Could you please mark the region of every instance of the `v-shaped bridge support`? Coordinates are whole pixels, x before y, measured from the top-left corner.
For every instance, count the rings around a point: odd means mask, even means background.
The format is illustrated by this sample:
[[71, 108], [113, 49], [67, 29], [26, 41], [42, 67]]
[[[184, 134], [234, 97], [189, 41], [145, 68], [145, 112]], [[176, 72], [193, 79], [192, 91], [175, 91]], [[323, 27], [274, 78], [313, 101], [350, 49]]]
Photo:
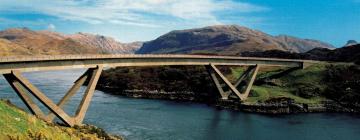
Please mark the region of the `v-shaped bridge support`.
[[[249, 66], [249, 67], [236, 81], [234, 85], [217, 69], [215, 65], [211, 64], [207, 66], [206, 67], [210, 75], [220, 94], [223, 100], [224, 99], [228, 99], [232, 92], [233, 93], [241, 100], [241, 101], [246, 100], [250, 92], [252, 86], [255, 80], [257, 73], [259, 69], [259, 65]], [[246, 84], [246, 88], [244, 92], [242, 94], [238, 89], [238, 88], [244, 81]], [[252, 74], [249, 81], [245, 82], [246, 79], [248, 79], [248, 77], [251, 73]], [[224, 89], [229, 89], [229, 91], [225, 91]], [[225, 85], [220, 83], [221, 82], [225, 83]]]
[[[84, 118], [95, 90], [96, 85], [101, 74], [103, 67], [99, 65], [95, 68], [91, 68], [86, 71], [78, 80], [76, 80], [74, 84], [61, 100], [58, 104], [56, 104], [38, 89], [33, 85], [26, 78], [22, 76], [20, 71], [15, 70], [8, 74], [4, 74], [5, 79], [8, 81], [11, 86], [20, 97], [32, 113], [40, 118], [44, 119], [45, 121], [52, 122], [55, 116], [56, 116], [61, 120], [68, 126], [80, 125]], [[85, 81], [89, 81], [87, 88], [84, 94], [81, 102], [78, 108], [74, 117], [69, 116], [62, 108], [67, 102], [79, 89], [83, 85]], [[42, 103], [46, 108], [50, 110], [50, 113], [46, 115], [42, 112], [38, 105], [33, 101], [31, 97], [28, 93], [32, 95]]]

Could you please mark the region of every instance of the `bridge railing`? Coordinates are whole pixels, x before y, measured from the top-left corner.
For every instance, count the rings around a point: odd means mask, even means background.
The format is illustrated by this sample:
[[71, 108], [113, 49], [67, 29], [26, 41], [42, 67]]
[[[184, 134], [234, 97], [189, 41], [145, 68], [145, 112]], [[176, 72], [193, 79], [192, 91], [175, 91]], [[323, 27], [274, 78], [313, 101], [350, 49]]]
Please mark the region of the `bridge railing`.
[[282, 61], [303, 62], [314, 62], [316, 61], [309, 60], [287, 59], [270, 58], [248, 57], [225, 56], [203, 55], [194, 55], [172, 54], [110, 54], [102, 55], [86, 54], [82, 54], [80, 55], [48, 55], [26, 56], [12, 56], [0, 57], [0, 62], [7, 62], [28, 61], [32, 61], [53, 60], [58, 60], [89, 59], [101, 59], [110, 58], [108, 59], [115, 58], [188, 58], [209, 59], [230, 59], [249, 60], [254, 60], [275, 61]]

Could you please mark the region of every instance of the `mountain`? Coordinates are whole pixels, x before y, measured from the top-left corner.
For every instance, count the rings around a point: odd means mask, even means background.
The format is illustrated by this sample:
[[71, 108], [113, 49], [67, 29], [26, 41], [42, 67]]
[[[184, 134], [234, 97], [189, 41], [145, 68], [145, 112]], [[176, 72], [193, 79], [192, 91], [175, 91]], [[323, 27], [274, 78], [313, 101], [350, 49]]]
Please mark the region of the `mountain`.
[[10, 41], [9, 40], [0, 38], [0, 56], [4, 56], [17, 55], [30, 55], [29, 51], [26, 49], [14, 43], [13, 43]]
[[287, 36], [272, 36], [263, 32], [236, 25], [217, 25], [215, 26], [210, 26], [202, 28], [183, 30], [175, 30], [161, 36], [155, 40], [144, 43], [142, 47], [136, 53], [144, 54], [145, 53], [205, 53], [209, 54], [232, 55], [237, 55], [242, 52], [253, 51], [257, 51], [278, 50], [292, 52], [305, 52], [314, 48], [320, 47], [321, 48], [334, 48], [332, 45], [314, 40], [303, 39]]
[[350, 41], [346, 41], [348, 42], [344, 45], [346, 46], [350, 46], [354, 45], [359, 44], [357, 41], [353, 40], [348, 40]]
[[[27, 54], [36, 55], [48, 55], [71, 54], [95, 54], [99, 52], [98, 49], [91, 47], [82, 45], [74, 40], [65, 38], [56, 38], [52, 36], [49, 36], [40, 32], [33, 31], [26, 28], [16, 28], [0, 31], [0, 39], [6, 40], [2, 42], [7, 42], [7, 44], [16, 44], [14, 48], [13, 45], [6, 45], [5, 47], [7, 51], [5, 52], [11, 55], [14, 54], [11, 52], [16, 52], [15, 55]], [[27, 53], [17, 53], [23, 51]]]
[[0, 56], [15, 55], [48, 55], [71, 54], [110, 54], [129, 53], [133, 53], [143, 44], [140, 42], [129, 43], [127, 44], [118, 42], [112, 38], [99, 35], [94, 35], [85, 33], [81, 33], [70, 35], [61, 34], [56, 32], [46, 31], [33, 31], [29, 29], [25, 28], [12, 28], [0, 32]]
[[99, 51], [103, 53], [118, 54], [132, 54], [142, 46], [142, 42], [122, 43], [117, 41], [111, 37], [109, 37], [101, 35], [97, 35], [86, 33], [78, 32], [80, 33], [67, 35], [49, 31], [38, 31], [49, 36], [51, 36], [55, 38], [70, 39], [71, 39], [85, 46], [90, 46], [99, 49]]
[[140, 48], [142, 44], [141, 42], [127, 43], [122, 43], [118, 42], [114, 39], [110, 37], [106, 37], [101, 35], [96, 35], [85, 33], [83, 33], [79, 32], [81, 33], [65, 36], [72, 39], [78, 42], [83, 45], [92, 46], [94, 46], [98, 48], [104, 52], [114, 54], [126, 54], [133, 53], [138, 49]]
[[347, 46], [340, 48], [334, 50], [329, 52], [327, 55], [327, 56], [331, 56], [331, 59], [329, 60], [335, 61], [350, 62], [354, 62], [358, 64], [360, 64], [360, 44], [354, 44], [356, 45]]
[[253, 30], [248, 28], [235, 25], [219, 25], [201, 28], [185, 30], [180, 30], [172, 31], [152, 41], [145, 42], [121, 43], [110, 37], [85, 33], [80, 33], [68, 35], [50, 31], [33, 31], [26, 28], [16, 28], [0, 31], [1, 47], [1, 56], [10, 55], [48, 55], [71, 54], [97, 54], [101, 53], [110, 54], [121, 54], [138, 53], [142, 54], [147, 53], [180, 53], [203, 54], [232, 55], [238, 55], [244, 52], [259, 52], [272, 50], [276, 50], [288, 52], [305, 52], [315, 48], [327, 48], [331, 49], [334, 47], [329, 44], [314, 40], [304, 39], [284, 35], [276, 36], [272, 36], [257, 30]]
[[330, 44], [322, 42], [317, 40], [307, 39], [302, 39], [290, 36], [284, 35], [282, 35], [274, 37], [279, 40], [294, 50], [290, 52], [298, 52], [296, 53], [306, 52], [315, 48], [321, 48], [334, 49], [334, 46], [330, 45]]

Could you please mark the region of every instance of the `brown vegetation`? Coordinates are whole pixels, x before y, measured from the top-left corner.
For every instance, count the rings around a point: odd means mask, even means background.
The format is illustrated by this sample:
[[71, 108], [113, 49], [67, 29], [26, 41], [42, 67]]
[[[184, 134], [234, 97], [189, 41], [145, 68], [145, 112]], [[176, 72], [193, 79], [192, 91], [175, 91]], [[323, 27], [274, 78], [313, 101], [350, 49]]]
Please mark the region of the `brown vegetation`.
[[235, 25], [219, 25], [217, 26], [212, 26], [201, 28], [185, 30], [180, 30], [172, 31], [152, 41], [146, 42], [144, 43], [143, 47], [138, 50], [137, 53], [188, 53], [203, 53], [225, 55], [236, 55], [242, 52], [249, 51], [257, 51], [278, 50], [290, 52], [305, 52], [314, 48], [333, 48], [332, 45], [315, 40], [303, 39], [287, 36], [272, 36], [263, 32]]

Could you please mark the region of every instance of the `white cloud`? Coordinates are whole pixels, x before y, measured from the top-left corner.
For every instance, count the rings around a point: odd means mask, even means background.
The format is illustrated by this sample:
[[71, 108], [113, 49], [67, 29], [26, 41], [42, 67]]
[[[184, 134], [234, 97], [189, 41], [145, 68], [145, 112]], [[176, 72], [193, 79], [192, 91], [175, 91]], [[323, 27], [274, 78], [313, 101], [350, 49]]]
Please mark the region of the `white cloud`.
[[47, 27], [48, 30], [53, 31], [57, 28], [56, 27], [54, 24], [49, 24]]
[[6, 11], [17, 12], [37, 12], [57, 17], [65, 20], [82, 21], [94, 24], [110, 23], [115, 24], [121, 24], [150, 27], [160, 27], [169, 24], [174, 20], [188, 22], [195, 24], [218, 24], [221, 17], [216, 16], [216, 12], [226, 12], [231, 11], [235, 13], [242, 13], [263, 11], [267, 9], [263, 7], [243, 2], [237, 2], [230, 0], [218, 1], [220, 0], [106, 0], [100, 1], [80, 0], [52, 1], [34, 0], [30, 1], [26, 0], [19, 0], [15, 2], [12, 0], [0, 0], [0, 12]]

